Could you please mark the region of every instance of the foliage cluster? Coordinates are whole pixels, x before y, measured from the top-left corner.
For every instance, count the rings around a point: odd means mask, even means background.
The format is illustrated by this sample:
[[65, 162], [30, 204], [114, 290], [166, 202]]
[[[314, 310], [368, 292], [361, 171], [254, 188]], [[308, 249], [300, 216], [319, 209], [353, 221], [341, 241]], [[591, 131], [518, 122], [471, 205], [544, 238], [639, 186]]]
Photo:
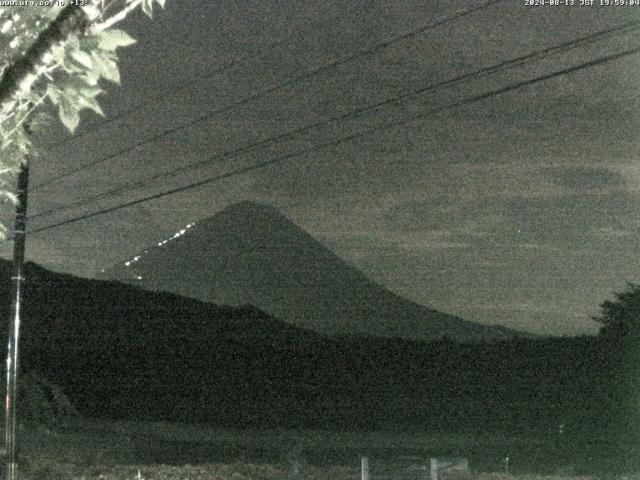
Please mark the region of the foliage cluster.
[[[36, 77], [26, 90], [16, 92], [16, 100], [11, 109], [0, 115], [0, 195], [15, 202], [12, 185], [16, 173], [28, 154], [35, 155], [29, 132], [46, 126], [51, 117], [43, 107], [47, 105], [57, 111], [60, 120], [69, 131], [73, 132], [79, 124], [81, 111], [88, 109], [104, 115], [96, 97], [104, 93], [105, 83], [120, 84], [117, 49], [134, 44], [136, 40], [122, 30], [112, 28], [138, 6], [151, 18], [154, 4], [164, 7], [165, 0], [92, 0], [86, 2], [87, 17], [94, 20], [83, 29], [69, 36], [63, 41], [52, 44], [44, 62], [35, 73]], [[40, 38], [45, 37], [52, 22], [67, 7], [53, 6], [24, 6], [0, 7], [0, 72], [3, 76], [8, 74], [15, 65], [29, 55], [29, 48]]]
[[640, 334], [640, 284], [628, 283], [626, 290], [615, 293], [615, 300], [606, 300], [600, 305], [601, 309], [601, 315], [593, 319], [601, 324], [601, 335], [611, 338], [626, 339], [637, 338]]

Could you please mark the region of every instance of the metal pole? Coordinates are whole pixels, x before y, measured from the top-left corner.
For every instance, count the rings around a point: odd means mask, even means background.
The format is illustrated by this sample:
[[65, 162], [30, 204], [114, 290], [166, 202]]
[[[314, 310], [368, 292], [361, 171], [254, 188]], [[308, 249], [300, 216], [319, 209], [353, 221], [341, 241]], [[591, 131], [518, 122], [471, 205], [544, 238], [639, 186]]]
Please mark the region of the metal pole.
[[365, 455], [361, 456], [361, 480], [369, 480], [369, 458]]
[[13, 272], [12, 279], [12, 301], [9, 322], [9, 335], [7, 353], [7, 366], [5, 412], [5, 445], [7, 458], [6, 473], [6, 480], [17, 480], [16, 443], [16, 411], [18, 364], [18, 347], [21, 307], [23, 292], [26, 221], [29, 166], [28, 158], [21, 168], [18, 179], [17, 192], [18, 203], [16, 207], [14, 238]]
[[438, 480], [438, 462], [437, 458], [431, 456], [430, 461], [430, 476], [431, 480]]

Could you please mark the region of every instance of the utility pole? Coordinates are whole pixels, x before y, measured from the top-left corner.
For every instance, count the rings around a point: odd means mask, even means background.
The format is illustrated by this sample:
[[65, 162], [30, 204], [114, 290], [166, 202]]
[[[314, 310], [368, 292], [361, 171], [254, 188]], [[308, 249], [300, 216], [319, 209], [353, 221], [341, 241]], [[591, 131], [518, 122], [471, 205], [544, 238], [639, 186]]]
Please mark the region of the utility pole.
[[[5, 449], [3, 453], [6, 457], [6, 480], [17, 480], [16, 443], [16, 411], [18, 364], [18, 344], [24, 277], [24, 262], [28, 180], [29, 170], [29, 157], [20, 168], [17, 189], [17, 200], [14, 235], [14, 246], [12, 284], [12, 300], [9, 321], [9, 334], [6, 365], [5, 428]], [[64, 43], [72, 33], [78, 32], [91, 21], [84, 10], [73, 3], [67, 6], [35, 40], [24, 55], [6, 69], [0, 79], [0, 116], [3, 116], [13, 108], [20, 94], [29, 91], [39, 76], [42, 67], [48, 66], [52, 61], [52, 50], [55, 45]], [[88, 6], [94, 6], [100, 0], [90, 0]]]
[[6, 365], [7, 369], [5, 407], [5, 437], [6, 461], [6, 480], [17, 480], [16, 443], [16, 413], [18, 362], [18, 345], [22, 303], [24, 278], [24, 268], [26, 225], [27, 203], [29, 168], [29, 158], [27, 157], [19, 172], [17, 188], [17, 196], [18, 202], [16, 208], [14, 236], [13, 270], [12, 278], [12, 300], [9, 321], [9, 334]]

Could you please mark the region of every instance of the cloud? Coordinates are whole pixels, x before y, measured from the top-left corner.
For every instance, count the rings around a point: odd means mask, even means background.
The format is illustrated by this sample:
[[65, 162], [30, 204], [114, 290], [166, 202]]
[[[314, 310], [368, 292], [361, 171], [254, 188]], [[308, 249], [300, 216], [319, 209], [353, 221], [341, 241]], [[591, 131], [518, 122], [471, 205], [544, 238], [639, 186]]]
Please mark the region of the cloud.
[[602, 229], [623, 230], [630, 228], [637, 228], [637, 213], [640, 208], [640, 198], [619, 191], [606, 194], [579, 194], [575, 193], [559, 196], [536, 199], [515, 199], [507, 202], [506, 209], [509, 213], [513, 222], [518, 225], [527, 240], [536, 243], [550, 243], [563, 246], [580, 245], [591, 240], [591, 233]]
[[542, 169], [543, 174], [549, 178], [553, 183], [568, 190], [593, 193], [602, 192], [608, 192], [621, 189], [625, 186], [626, 180], [622, 174], [605, 167], [571, 166], [546, 167]]
[[618, 229], [611, 227], [603, 227], [599, 228], [592, 229], [592, 233], [594, 236], [609, 240], [612, 239], [622, 239], [631, 237], [635, 233], [629, 229]]

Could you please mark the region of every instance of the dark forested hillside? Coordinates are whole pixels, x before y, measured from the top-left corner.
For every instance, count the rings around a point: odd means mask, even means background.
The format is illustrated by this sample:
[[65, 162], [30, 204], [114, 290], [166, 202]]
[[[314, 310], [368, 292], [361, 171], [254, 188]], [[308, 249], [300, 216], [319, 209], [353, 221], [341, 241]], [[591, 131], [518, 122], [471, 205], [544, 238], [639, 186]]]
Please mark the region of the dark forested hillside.
[[[234, 426], [266, 426], [467, 431], [555, 432], [562, 423], [570, 431], [606, 431], [632, 424], [626, 416], [636, 401], [627, 387], [634, 374], [633, 348], [594, 337], [504, 340], [499, 342], [463, 344], [445, 340], [431, 343], [370, 337], [327, 337], [280, 322], [252, 307], [223, 307], [164, 293], [154, 293], [114, 282], [92, 281], [51, 272], [29, 263], [21, 346], [22, 366], [41, 372], [59, 384], [81, 413], [89, 416], [175, 420]], [[2, 262], [0, 290], [6, 312], [8, 301], [8, 263]]]

